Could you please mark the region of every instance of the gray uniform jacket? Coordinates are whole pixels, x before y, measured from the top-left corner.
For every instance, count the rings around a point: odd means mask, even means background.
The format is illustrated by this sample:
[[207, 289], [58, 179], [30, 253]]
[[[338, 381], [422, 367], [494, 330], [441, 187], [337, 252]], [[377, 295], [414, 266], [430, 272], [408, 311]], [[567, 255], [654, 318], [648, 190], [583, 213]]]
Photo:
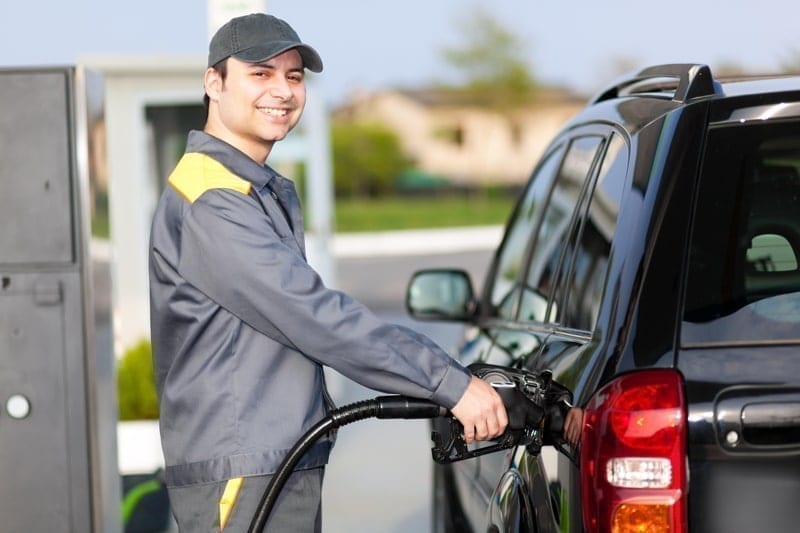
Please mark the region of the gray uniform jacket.
[[[151, 230], [150, 263], [151, 331], [161, 414], [160, 426], [168, 485], [173, 486], [219, 481], [242, 476], [273, 473], [297, 439], [324, 416], [329, 408], [322, 369], [324, 364], [372, 389], [432, 400], [449, 408], [454, 406], [467, 387], [471, 374], [427, 338], [407, 328], [384, 323], [357, 301], [338, 291], [327, 288], [306, 261], [300, 205], [292, 183], [265, 166], [261, 166], [231, 146], [201, 131], [190, 132], [186, 152], [170, 177], [155, 212]], [[332, 441], [323, 439], [308, 451], [297, 468], [309, 468], [326, 464]]]

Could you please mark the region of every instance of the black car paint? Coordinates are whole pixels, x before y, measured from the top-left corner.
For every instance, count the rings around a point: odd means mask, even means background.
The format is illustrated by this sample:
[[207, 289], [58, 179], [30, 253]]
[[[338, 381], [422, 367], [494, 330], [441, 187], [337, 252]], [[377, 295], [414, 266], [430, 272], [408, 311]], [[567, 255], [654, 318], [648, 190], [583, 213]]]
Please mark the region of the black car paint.
[[[725, 410], [742, 413], [750, 405], [752, 414], [764, 411], [760, 406], [800, 405], [800, 339], [737, 346], [687, 345], [681, 337], [684, 292], [687, 281], [688, 244], [692, 236], [698, 181], [709, 122], [727, 120], [736, 108], [800, 100], [800, 83], [796, 80], [775, 87], [750, 82], [726, 86], [725, 92], [682, 103], [660, 97], [635, 96], [615, 98], [592, 105], [563, 129], [553, 146], [584, 128], [594, 128], [623, 135], [629, 150], [625, 196], [618, 215], [609, 257], [605, 291], [593, 332], [573, 331], [555, 324], [529, 323], [493, 318], [487, 305], [482, 306], [462, 361], [469, 363], [476, 360], [552, 370], [555, 379], [572, 390], [577, 404], [582, 404], [603, 384], [620, 374], [643, 368], [670, 367], [679, 369], [685, 378], [689, 417], [689, 524], [692, 531], [762, 531], [768, 525], [774, 531], [790, 531], [800, 516], [792, 512], [800, 498], [800, 440], [798, 426], [788, 423], [782, 430], [792, 444], [765, 442], [762, 446], [726, 442], [726, 430], [747, 430], [740, 421], [726, 422]], [[541, 456], [533, 457], [521, 452], [509, 452], [454, 465], [452, 493], [476, 531], [582, 531], [580, 507], [579, 472], [562, 456], [558, 456], [557, 474], [549, 474]], [[489, 302], [491, 287], [486, 282], [479, 301]], [[491, 266], [487, 280], [494, 278], [495, 265]], [[791, 96], [773, 91], [792, 90]], [[785, 416], [791, 422], [793, 409]]]

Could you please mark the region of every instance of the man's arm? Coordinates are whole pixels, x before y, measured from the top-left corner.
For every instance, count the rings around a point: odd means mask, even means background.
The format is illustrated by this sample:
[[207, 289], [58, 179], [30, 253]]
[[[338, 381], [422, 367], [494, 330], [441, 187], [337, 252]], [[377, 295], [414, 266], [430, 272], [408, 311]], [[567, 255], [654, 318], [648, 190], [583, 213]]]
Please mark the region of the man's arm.
[[491, 385], [477, 377], [473, 376], [461, 398], [451, 410], [452, 413], [464, 427], [464, 438], [467, 443], [483, 440], [489, 440], [502, 434], [505, 430], [508, 421], [505, 407], [500, 397]]
[[374, 390], [430, 400], [449, 408], [455, 406], [468, 386], [472, 375], [429, 338], [411, 329], [384, 321], [348, 295], [326, 287], [317, 273], [308, 265], [293, 237], [280, 237], [269, 217], [253, 197], [226, 190], [212, 190], [195, 200], [184, 220], [181, 237], [181, 259], [178, 269], [186, 281], [249, 326], [275, 341]]

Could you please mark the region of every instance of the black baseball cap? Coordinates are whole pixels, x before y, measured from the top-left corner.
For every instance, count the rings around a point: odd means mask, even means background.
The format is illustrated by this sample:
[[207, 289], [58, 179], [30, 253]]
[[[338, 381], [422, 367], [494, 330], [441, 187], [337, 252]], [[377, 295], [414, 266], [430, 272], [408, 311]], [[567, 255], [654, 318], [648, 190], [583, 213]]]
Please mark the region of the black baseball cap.
[[254, 13], [232, 19], [219, 28], [212, 38], [209, 45], [208, 68], [229, 57], [247, 62], [257, 62], [269, 59], [291, 49], [296, 49], [302, 58], [304, 67], [313, 72], [321, 72], [323, 67], [322, 61], [318, 53], [309, 45], [302, 43], [298, 35], [288, 23], [274, 16], [261, 13]]

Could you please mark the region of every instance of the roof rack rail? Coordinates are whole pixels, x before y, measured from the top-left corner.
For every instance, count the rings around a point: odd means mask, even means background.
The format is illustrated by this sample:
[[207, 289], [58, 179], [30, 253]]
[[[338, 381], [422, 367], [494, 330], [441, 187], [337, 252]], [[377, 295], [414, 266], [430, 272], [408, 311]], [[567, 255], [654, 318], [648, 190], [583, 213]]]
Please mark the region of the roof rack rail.
[[595, 104], [621, 95], [648, 92], [674, 91], [672, 100], [679, 102], [685, 102], [696, 97], [709, 96], [722, 92], [718, 84], [714, 80], [709, 66], [702, 64], [665, 64], [648, 67], [634, 74], [629, 74], [617, 80], [609, 87], [593, 98], [590, 103]]

